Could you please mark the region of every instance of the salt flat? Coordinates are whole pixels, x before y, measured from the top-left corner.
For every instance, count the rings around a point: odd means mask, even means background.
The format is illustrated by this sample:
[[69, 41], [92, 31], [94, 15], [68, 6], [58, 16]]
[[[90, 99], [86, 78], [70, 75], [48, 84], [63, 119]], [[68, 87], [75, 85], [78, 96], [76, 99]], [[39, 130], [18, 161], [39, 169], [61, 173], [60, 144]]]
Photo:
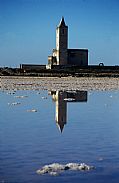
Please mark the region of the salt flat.
[[56, 90], [63, 90], [61, 91], [68, 90], [83, 90], [87, 91], [94, 90], [102, 90], [100, 91], [109, 90], [118, 90], [119, 88], [119, 78], [113, 78], [105, 77], [101, 78], [91, 77], [79, 77], [81, 78], [75, 77], [61, 77], [63, 78], [55, 77], [1, 77], [0, 80], [0, 86], [1, 90], [51, 90], [49, 91]]

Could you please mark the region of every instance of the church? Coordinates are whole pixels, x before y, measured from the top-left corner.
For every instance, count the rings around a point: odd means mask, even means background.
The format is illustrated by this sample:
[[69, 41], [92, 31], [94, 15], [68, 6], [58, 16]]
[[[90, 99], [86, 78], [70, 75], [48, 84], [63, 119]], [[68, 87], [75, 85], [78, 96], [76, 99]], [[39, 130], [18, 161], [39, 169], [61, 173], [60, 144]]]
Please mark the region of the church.
[[68, 27], [65, 23], [64, 18], [63, 16], [57, 28], [56, 29], [56, 47], [57, 48], [53, 49], [52, 54], [51, 56], [48, 56], [48, 66], [47, 64], [46, 68], [49, 69], [53, 68], [53, 66], [58, 67], [65, 66], [63, 67], [72, 66], [88, 66], [88, 49], [68, 49]]

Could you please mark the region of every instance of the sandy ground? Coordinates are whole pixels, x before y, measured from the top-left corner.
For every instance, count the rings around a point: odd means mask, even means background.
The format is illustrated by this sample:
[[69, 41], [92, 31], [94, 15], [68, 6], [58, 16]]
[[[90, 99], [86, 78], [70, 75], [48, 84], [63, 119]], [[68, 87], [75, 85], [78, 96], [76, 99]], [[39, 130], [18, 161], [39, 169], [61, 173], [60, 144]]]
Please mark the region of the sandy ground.
[[80, 77], [82, 78], [74, 77], [65, 77], [60, 78], [52, 77], [53, 78], [47, 77], [43, 78], [37, 77], [1, 77], [0, 80], [0, 86], [1, 90], [47, 90], [51, 91], [62, 90], [62, 91], [67, 90], [65, 91], [72, 90], [88, 91], [95, 90], [102, 90], [100, 91], [109, 90], [119, 90], [119, 78], [110, 78], [106, 77], [102, 78], [88, 77]]

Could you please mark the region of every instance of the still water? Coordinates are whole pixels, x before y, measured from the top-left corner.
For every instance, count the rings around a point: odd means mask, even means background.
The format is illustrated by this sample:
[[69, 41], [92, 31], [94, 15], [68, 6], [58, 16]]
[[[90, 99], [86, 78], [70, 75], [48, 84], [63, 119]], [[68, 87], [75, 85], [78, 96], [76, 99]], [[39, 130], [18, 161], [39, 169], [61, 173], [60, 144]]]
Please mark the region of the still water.
[[[96, 183], [115, 183], [119, 182], [119, 90], [111, 91], [47, 91], [23, 90], [12, 92], [14, 91], [0, 91], [0, 92], [0, 183], [57, 183], [62, 182], [87, 183], [91, 182]], [[88, 171], [63, 171], [59, 176], [43, 175], [39, 175], [35, 172], [45, 165], [53, 163], [60, 163], [65, 164], [70, 162], [83, 163], [94, 166], [95, 169]]]

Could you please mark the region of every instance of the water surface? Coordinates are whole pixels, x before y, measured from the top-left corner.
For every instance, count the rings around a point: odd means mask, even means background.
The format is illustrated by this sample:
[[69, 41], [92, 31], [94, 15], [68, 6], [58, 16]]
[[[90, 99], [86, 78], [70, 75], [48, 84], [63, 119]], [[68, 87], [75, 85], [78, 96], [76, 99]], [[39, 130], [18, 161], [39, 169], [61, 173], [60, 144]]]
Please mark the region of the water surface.
[[[85, 182], [101, 183], [105, 182], [112, 183], [117, 183], [119, 180], [119, 145], [118, 141], [119, 137], [119, 92], [118, 90], [96, 91], [75, 90], [67, 91], [55, 90], [49, 91], [40, 90], [36, 89], [24, 90], [1, 90], [0, 93], [0, 157], [0, 181], [6, 183], [28, 183], [30, 182], [37, 183], [41, 182], [46, 183], [72, 182], [79, 183], [77, 182], [87, 183]], [[87, 172], [66, 171], [55, 177], [47, 174], [45, 175], [39, 175], [35, 172], [44, 165], [54, 163], [70, 163], [68, 162], [84, 163], [95, 166], [95, 169]]]

